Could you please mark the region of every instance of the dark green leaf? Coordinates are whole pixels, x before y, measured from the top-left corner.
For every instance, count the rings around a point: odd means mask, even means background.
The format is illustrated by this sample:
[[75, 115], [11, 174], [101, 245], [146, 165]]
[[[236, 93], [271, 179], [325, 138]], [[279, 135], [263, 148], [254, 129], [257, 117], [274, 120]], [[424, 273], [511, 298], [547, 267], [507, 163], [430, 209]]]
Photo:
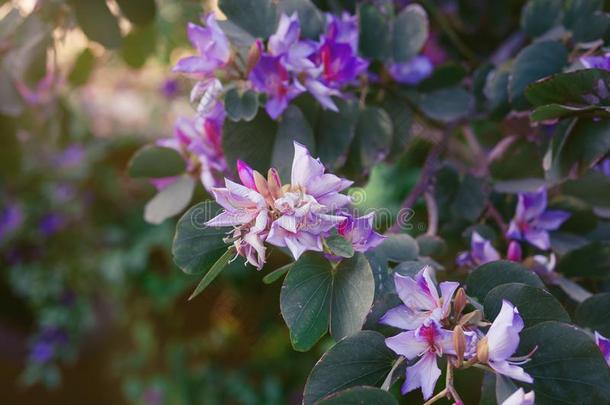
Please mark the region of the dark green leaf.
[[151, 145], [147, 145], [138, 150], [131, 159], [128, 166], [128, 172], [131, 177], [138, 178], [158, 178], [175, 176], [184, 173], [186, 166], [184, 160], [177, 151], [173, 149]]
[[360, 386], [347, 389], [334, 394], [332, 394], [317, 402], [316, 405], [364, 405], [368, 404], [383, 405], [398, 405], [398, 403], [394, 397], [388, 392], [379, 388], [364, 386]]
[[510, 71], [503, 69], [496, 69], [487, 76], [483, 92], [488, 101], [486, 107], [491, 113], [493, 117], [502, 117], [510, 111], [510, 106], [508, 90], [508, 86], [510, 74]]
[[150, 56], [154, 54], [156, 48], [157, 32], [157, 27], [153, 24], [140, 27], [136, 26], [124, 37], [121, 50], [121, 55], [124, 61], [131, 67], [135, 69], [138, 69], [142, 67]]
[[356, 128], [355, 137], [350, 150], [350, 154], [346, 165], [355, 172], [355, 176], [362, 175], [362, 173], [368, 173], [373, 166], [385, 158], [389, 152], [392, 141], [393, 128], [392, 127], [392, 121], [388, 114], [381, 108], [375, 107], [366, 107], [360, 111]]
[[[543, 152], [533, 142], [529, 142], [526, 138], [520, 138], [508, 146], [502, 155], [493, 160], [490, 165], [490, 171], [495, 183], [502, 182], [526, 181], [533, 182], [543, 180], [545, 175], [542, 164]], [[533, 186], [540, 185], [534, 183]]]
[[466, 116], [470, 113], [474, 106], [474, 98], [471, 93], [462, 88], [451, 88], [443, 89], [421, 94], [418, 101], [418, 105], [424, 114], [434, 120], [444, 122], [451, 122], [457, 120]]
[[605, 279], [610, 277], [610, 243], [606, 242], [593, 242], [583, 247], [571, 251], [561, 258], [557, 267], [557, 271], [569, 277], [587, 277], [601, 279]]
[[529, 104], [524, 94], [526, 87], [537, 80], [556, 73], [560, 72], [567, 63], [568, 51], [562, 43], [553, 41], [543, 41], [534, 43], [523, 49], [517, 56], [514, 63], [509, 80], [509, 90], [510, 100], [513, 108], [520, 111], [528, 108]]
[[568, 195], [576, 197], [592, 206], [603, 207], [610, 207], [610, 192], [600, 192], [600, 190], [610, 190], [610, 179], [598, 170], [589, 170], [584, 176], [574, 180], [569, 180], [562, 185], [562, 192]]
[[88, 81], [95, 66], [95, 57], [93, 53], [89, 48], [85, 48], [78, 56], [69, 74], [68, 79], [69, 82], [72, 86], [76, 87], [84, 85]]
[[257, 94], [253, 90], [248, 90], [242, 93], [238, 89], [234, 88], [228, 91], [225, 95], [225, 108], [229, 118], [234, 121], [241, 121], [239, 120], [251, 121], [256, 115], [258, 111], [258, 106], [259, 106]]
[[105, 0], [89, 0], [85, 1], [79, 0], [70, 0], [69, 2], [75, 13], [77, 22], [87, 37], [91, 40], [99, 43], [105, 47], [111, 49], [118, 48], [121, 44], [121, 34], [117, 20], [108, 8]]
[[588, 106], [578, 107], [556, 104], [548, 104], [550, 105], [545, 105], [535, 108], [530, 116], [532, 121], [549, 121], [576, 116], [587, 116], [610, 117], [610, 112], [608, 107]]
[[360, 53], [364, 56], [370, 59], [385, 60], [390, 56], [392, 45], [391, 26], [388, 22], [388, 17], [383, 15], [375, 5], [369, 4], [364, 4], [359, 7], [359, 24], [360, 30], [359, 43]]
[[289, 264], [283, 266], [275, 270], [274, 270], [263, 277], [263, 283], [267, 284], [271, 284], [278, 280], [287, 273], [290, 269], [293, 263], [289, 263]]
[[388, 114], [392, 122], [393, 134], [388, 157], [391, 158], [395, 158], [404, 154], [406, 146], [411, 138], [411, 129], [414, 119], [412, 111], [406, 102], [395, 96], [387, 94], [381, 106]]
[[535, 106], [539, 106], [556, 103], [556, 104], [576, 106], [586, 106], [591, 105], [591, 101], [598, 100], [598, 103], [604, 101], [608, 104], [608, 100], [599, 93], [600, 90], [607, 93], [607, 89], [610, 84], [610, 72], [602, 69], [586, 69], [570, 72], [556, 74], [538, 81], [528, 86], [525, 94], [530, 103]]
[[325, 242], [329, 249], [331, 254], [341, 257], [346, 258], [351, 258], [354, 254], [354, 250], [352, 244], [340, 235], [333, 235], [325, 239]]
[[255, 37], [260, 37], [264, 39], [271, 35], [275, 30], [277, 23], [277, 12], [275, 4], [272, 0], [219, 0], [218, 5], [222, 12], [226, 15], [229, 20]]
[[518, 308], [519, 312], [525, 323], [526, 328], [542, 322], [551, 320], [569, 323], [571, 321], [569, 315], [557, 300], [548, 292], [542, 289], [519, 283], [506, 283], [498, 286], [492, 289], [486, 296], [484, 301], [485, 317], [492, 322], [500, 311], [503, 300], [507, 300]]
[[553, 169], [560, 178], [569, 174], [575, 169], [582, 174], [606, 154], [610, 151], [610, 120], [604, 120], [596, 121], [588, 119], [579, 119], [574, 125], [571, 125], [563, 135], [554, 137], [554, 158], [552, 171]]
[[530, 361], [523, 365], [524, 370], [533, 377], [534, 382], [533, 386], [535, 393], [537, 405], [578, 404], [598, 404], [607, 403], [610, 396], [610, 374], [608, 368], [600, 351], [591, 337], [577, 327], [553, 321], [548, 321], [526, 329], [521, 334], [521, 341], [517, 355], [524, 355], [537, 348]]
[[229, 262], [236, 254], [233, 249], [228, 249], [212, 266], [208, 272], [204, 276], [193, 292], [188, 299], [189, 301], [197, 296], [202, 293], [221, 272], [225, 268]]
[[610, 311], [608, 310], [610, 307], [610, 293], [600, 293], [592, 296], [580, 304], [576, 309], [575, 318], [577, 323], [582, 326], [598, 332], [606, 337], [610, 336]]
[[435, 235], [429, 235], [425, 234], [417, 237], [416, 240], [418, 244], [419, 248], [419, 256], [425, 256], [436, 257], [441, 256], [446, 252], [447, 246], [446, 242], [440, 237]]
[[530, 37], [537, 37], [545, 33], [559, 23], [563, 1], [561, 0], [529, 0], [522, 10], [521, 19], [521, 27]]
[[309, 123], [299, 108], [295, 106], [291, 105], [284, 111], [275, 139], [273, 150], [273, 154], [271, 162], [271, 166], [277, 169], [283, 182], [288, 183], [290, 182], [291, 171], [294, 154], [294, 143], [295, 141], [306, 146], [311, 153], [315, 154], [315, 141], [313, 132]]
[[178, 221], [174, 238], [172, 249], [173, 258], [176, 265], [189, 274], [197, 274], [207, 271], [220, 257], [227, 249], [227, 244], [222, 240], [227, 234], [228, 228], [223, 228], [207, 227], [204, 223], [221, 213], [221, 208], [215, 202], [207, 201], [196, 205], [188, 210]]
[[384, 379], [391, 369], [395, 356], [385, 345], [384, 336], [374, 331], [362, 331], [341, 341], [324, 354], [315, 366], [308, 378], [304, 392], [303, 405], [310, 405], [321, 399], [345, 389], [362, 385], [369, 385], [374, 386], [382, 383]]
[[316, 140], [318, 155], [322, 162], [331, 170], [335, 169], [341, 166], [345, 163], [351, 142], [354, 138], [359, 112], [358, 103], [354, 101], [344, 101], [336, 98], [335, 100], [340, 112], [335, 112], [328, 110], [321, 111], [316, 133]]
[[544, 285], [540, 278], [522, 265], [511, 261], [500, 260], [484, 264], [476, 268], [468, 277], [466, 283], [468, 295], [476, 298], [482, 303], [489, 292], [494, 288], [500, 285], [510, 283], [521, 283], [540, 288], [544, 288]]
[[455, 216], [463, 218], [473, 223], [482, 213], [487, 203], [489, 193], [489, 189], [486, 178], [478, 177], [468, 174], [467, 174], [462, 181], [452, 206], [452, 211]]
[[410, 235], [404, 234], [389, 234], [386, 239], [376, 248], [375, 252], [387, 261], [397, 262], [409, 261], [416, 260], [419, 254], [419, 247], [417, 243]]
[[156, 5], [155, 0], [116, 0], [120, 8], [122, 13], [128, 20], [137, 25], [144, 25], [148, 24], [154, 20], [156, 13]]
[[195, 180], [189, 175], [183, 175], [177, 179], [174, 183], [161, 190], [146, 204], [144, 212], [144, 217], [147, 222], [154, 224], [159, 224], [183, 211], [189, 204], [191, 200], [195, 186]]
[[403, 9], [395, 18], [393, 24], [393, 60], [397, 62], [403, 62], [408, 60], [415, 56], [419, 53], [426, 41], [428, 36], [428, 18], [424, 9], [418, 4], [411, 4]]

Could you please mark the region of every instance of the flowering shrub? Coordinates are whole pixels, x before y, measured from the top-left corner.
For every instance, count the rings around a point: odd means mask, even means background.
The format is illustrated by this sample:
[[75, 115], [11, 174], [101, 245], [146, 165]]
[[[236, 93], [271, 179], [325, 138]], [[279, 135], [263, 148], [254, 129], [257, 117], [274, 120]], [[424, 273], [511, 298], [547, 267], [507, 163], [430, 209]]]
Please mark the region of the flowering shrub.
[[[268, 259], [275, 251], [288, 255], [290, 263], [267, 274], [262, 281], [270, 283], [284, 277], [279, 304], [295, 350], [308, 351], [328, 331], [336, 343], [316, 364], [305, 385], [303, 404], [348, 403], [353, 397], [364, 403], [397, 403], [388, 392], [402, 378], [402, 395], [420, 390], [426, 405], [446, 397], [458, 404], [464, 404], [455, 376], [472, 367], [484, 371], [481, 397], [493, 404], [570, 403], [607, 403], [610, 397], [610, 375], [607, 368], [609, 326], [603, 314], [610, 304], [604, 281], [610, 275], [608, 154], [610, 147], [607, 113], [610, 72], [602, 47], [610, 21], [598, 2], [528, 0], [521, 13], [521, 30], [498, 45], [495, 52], [468, 49], [445, 18], [459, 12], [452, 8], [441, 11], [431, 2], [367, 2], [323, 11], [325, 2], [248, 0], [221, 0], [219, 6], [226, 20], [209, 13], [202, 18], [203, 26], [190, 24], [186, 30], [198, 54], [180, 59], [173, 70], [196, 79], [191, 97], [198, 105], [191, 136], [185, 137], [178, 121], [175, 139], [166, 142], [184, 159], [185, 176], [201, 180], [215, 202], [203, 202], [188, 210], [178, 222], [173, 248], [174, 261], [186, 272], [205, 274], [191, 297], [198, 295], [233, 261], [266, 272]], [[400, 162], [415, 158], [419, 152], [425, 154], [417, 182], [397, 202], [390, 190], [397, 183], [410, 183]], [[192, 191], [192, 186], [184, 194], [163, 197], [177, 202], [152, 216], [160, 221], [184, 209]], [[381, 181], [380, 206], [368, 206], [355, 198], [373, 187]], [[145, 174], [148, 150], [135, 156], [130, 167]], [[427, 215], [426, 227], [415, 230], [411, 222], [422, 209]], [[386, 167], [393, 167], [389, 175], [378, 174]], [[600, 27], [584, 22], [593, 18]]]

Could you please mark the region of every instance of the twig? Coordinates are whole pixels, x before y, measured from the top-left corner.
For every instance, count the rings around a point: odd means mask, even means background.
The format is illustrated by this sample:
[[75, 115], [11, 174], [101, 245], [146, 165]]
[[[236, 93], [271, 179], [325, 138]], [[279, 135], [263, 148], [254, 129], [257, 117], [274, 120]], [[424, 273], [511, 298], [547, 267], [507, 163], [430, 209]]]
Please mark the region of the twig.
[[429, 400], [424, 403], [423, 405], [430, 405], [443, 398], [447, 395], [447, 389], [445, 388]]
[[453, 378], [454, 374], [453, 371], [453, 367], [450, 361], [447, 362], [446, 383], [446, 389], [456, 403], [463, 404], [463, 402], [453, 385]]
[[428, 228], [426, 234], [430, 236], [435, 236], [438, 230], [438, 207], [433, 192], [427, 190], [424, 194], [428, 216]]
[[394, 363], [391, 369], [383, 383], [381, 387], [382, 390], [388, 391], [391, 385], [392, 381], [392, 377], [395, 371], [401, 363], [405, 360], [405, 356], [400, 356]]
[[490, 218], [494, 220], [500, 229], [503, 235], [505, 235], [508, 229], [508, 228], [501, 215], [492, 203], [488, 203], [487, 206], [487, 210], [485, 214], [485, 216]]

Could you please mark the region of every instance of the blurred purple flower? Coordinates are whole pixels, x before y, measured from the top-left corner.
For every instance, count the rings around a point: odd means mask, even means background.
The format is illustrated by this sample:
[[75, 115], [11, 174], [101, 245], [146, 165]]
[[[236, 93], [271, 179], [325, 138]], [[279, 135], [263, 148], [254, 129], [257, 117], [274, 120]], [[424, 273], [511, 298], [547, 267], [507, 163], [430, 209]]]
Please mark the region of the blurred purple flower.
[[610, 339], [606, 338], [600, 334], [596, 331], [595, 334], [595, 340], [603, 356], [609, 367], [610, 367]]
[[523, 388], [520, 388], [517, 390], [506, 399], [502, 403], [501, 405], [534, 405], [535, 399], [535, 395], [534, 391], [531, 391], [526, 394]]
[[400, 83], [411, 85], [416, 85], [431, 75], [434, 69], [433, 65], [428, 57], [421, 55], [420, 56], [416, 56], [405, 62], [398, 63], [394, 63], [389, 66], [388, 71], [394, 80]]
[[56, 84], [58, 85], [61, 79], [55, 74], [53, 70], [48, 69], [44, 77], [35, 85], [34, 89], [30, 89], [22, 80], [15, 80], [14, 84], [23, 99], [28, 105], [33, 106], [43, 105], [47, 103], [52, 99], [53, 93], [53, 88]]
[[160, 87], [160, 91], [162, 95], [166, 98], [171, 100], [175, 98], [179, 95], [180, 91], [180, 82], [176, 79], [166, 79]]
[[585, 56], [580, 58], [580, 61], [583, 66], [588, 69], [594, 68], [599, 69], [610, 70], [610, 53], [607, 53], [602, 56]]
[[9, 234], [13, 232], [18, 229], [22, 225], [24, 218], [23, 210], [19, 204], [10, 202], [5, 204], [5, 205], [0, 212], [0, 241]]
[[57, 327], [45, 327], [34, 342], [30, 350], [29, 357], [31, 361], [41, 364], [50, 361], [55, 355], [58, 348], [67, 344], [68, 340], [68, 336], [66, 332]]
[[55, 185], [52, 190], [52, 196], [53, 200], [57, 203], [65, 203], [75, 198], [76, 194], [76, 189], [73, 184], [67, 183], [61, 183]]
[[60, 214], [56, 213], [48, 213], [40, 220], [39, 224], [39, 228], [42, 234], [47, 237], [51, 237], [58, 232], [63, 229], [66, 224], [66, 220], [64, 216]]
[[321, 76], [325, 84], [334, 88], [338, 88], [344, 85], [351, 83], [362, 73], [368, 68], [368, 62], [357, 55], [349, 44], [337, 42], [327, 38], [322, 44], [318, 52], [319, 62], [323, 68]]
[[443, 282], [439, 284], [441, 294], [439, 295], [437, 288], [431, 277], [432, 268], [427, 265], [413, 278], [394, 273], [394, 281], [397, 293], [403, 304], [391, 309], [378, 321], [383, 324], [407, 330], [413, 330], [424, 324], [429, 318], [441, 322], [449, 315], [452, 297], [459, 286], [458, 282]]
[[550, 246], [549, 231], [556, 230], [569, 218], [571, 214], [565, 211], [559, 210], [547, 210], [547, 193], [545, 188], [541, 187], [538, 191], [529, 193], [520, 193], [518, 197], [518, 202], [514, 218], [510, 223], [508, 231], [506, 235], [508, 238], [526, 241], [542, 250], [548, 250]]
[[346, 12], [344, 12], [339, 16], [327, 13], [326, 16], [327, 20], [326, 33], [326, 38], [337, 43], [348, 44], [355, 55], [358, 51], [359, 34], [358, 25], [358, 15], [353, 16]]
[[595, 167], [595, 168], [607, 177], [610, 178], [610, 157], [607, 157], [598, 163]]
[[434, 32], [430, 32], [422, 50], [421, 55], [427, 57], [430, 62], [435, 66], [441, 65], [446, 62], [448, 57], [446, 51], [442, 47], [439, 42], [439, 33], [432, 31]]
[[510, 302], [503, 300], [501, 309], [488, 331], [485, 337], [479, 341], [479, 346], [477, 350], [479, 361], [487, 363], [495, 372], [526, 383], [533, 383], [532, 377], [524, 371], [521, 365], [528, 361], [528, 359], [516, 359], [511, 357], [516, 351], [518, 347], [520, 339], [519, 334], [524, 327], [523, 321], [519, 314], [518, 310]]
[[195, 24], [189, 23], [187, 27], [187, 34], [190, 41], [199, 53], [199, 56], [191, 56], [180, 59], [173, 69], [173, 71], [192, 75], [201, 79], [212, 76], [216, 70], [229, 62], [231, 53], [230, 44], [224, 33], [220, 28], [217, 23], [213, 13], [209, 13], [205, 18], [206, 28], [202, 27]]
[[493, 246], [490, 241], [484, 238], [477, 232], [473, 231], [471, 235], [471, 250], [469, 251], [459, 253], [456, 261], [459, 266], [470, 266], [470, 267], [484, 264], [493, 261], [500, 260], [501, 256]]
[[522, 260], [522, 250], [520, 245], [519, 242], [513, 240], [509, 244], [508, 250], [507, 253], [507, 259], [511, 261], [517, 262], [521, 262]]
[[63, 168], [72, 168], [80, 165], [84, 160], [86, 152], [84, 148], [80, 145], [76, 144], [72, 144], [56, 155], [54, 159], [55, 164]]
[[373, 212], [361, 217], [355, 217], [348, 213], [339, 214], [345, 218], [343, 222], [341, 222], [337, 228], [337, 232], [352, 244], [354, 251], [361, 252], [365, 252], [379, 245], [386, 237], [376, 232], [373, 227], [374, 216], [374, 212]]

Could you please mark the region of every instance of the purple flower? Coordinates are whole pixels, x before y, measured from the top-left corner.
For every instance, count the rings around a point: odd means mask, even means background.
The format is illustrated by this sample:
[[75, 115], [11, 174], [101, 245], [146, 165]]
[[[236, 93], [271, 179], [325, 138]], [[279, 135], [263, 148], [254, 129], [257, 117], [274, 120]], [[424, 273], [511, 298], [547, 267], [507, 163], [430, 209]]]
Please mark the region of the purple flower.
[[432, 74], [434, 67], [432, 63], [428, 57], [421, 55], [420, 56], [416, 56], [405, 62], [397, 62], [393, 63], [389, 66], [388, 71], [394, 80], [400, 83], [411, 85], [417, 85]]
[[85, 150], [81, 145], [73, 144], [68, 147], [59, 153], [54, 157], [54, 163], [63, 168], [72, 168], [80, 165], [83, 161], [85, 157]]
[[520, 193], [518, 197], [518, 202], [514, 218], [510, 223], [506, 236], [511, 239], [524, 240], [537, 247], [542, 250], [548, 250], [550, 247], [549, 231], [556, 230], [571, 216], [569, 212], [558, 210], [547, 210], [547, 193], [545, 188], [541, 187], [538, 191], [530, 193]]
[[610, 178], [610, 157], [608, 157], [599, 162], [595, 167], [595, 168], [607, 177]]
[[441, 328], [440, 324], [435, 319], [428, 319], [415, 330], [400, 333], [385, 340], [386, 346], [399, 355], [405, 356], [409, 361], [419, 357], [416, 364], [406, 368], [406, 379], [400, 391], [404, 395], [418, 388], [422, 388], [422, 393], [425, 400], [429, 399], [432, 395], [437, 381], [440, 376], [441, 372], [437, 364], [437, 358], [445, 354], [455, 355], [455, 350], [453, 344], [453, 332]]
[[489, 329], [485, 337], [479, 341], [477, 349], [477, 354], [479, 361], [486, 363], [497, 373], [504, 375], [516, 380], [528, 383], [533, 383], [532, 377], [524, 371], [521, 365], [528, 361], [528, 359], [516, 359], [511, 357], [517, 349], [520, 341], [519, 334], [524, 327], [523, 321], [519, 314], [517, 308], [507, 301], [503, 299], [502, 308]]
[[610, 53], [606, 53], [605, 55], [601, 56], [585, 56], [580, 58], [580, 61], [583, 66], [588, 69], [594, 68], [599, 69], [610, 70]]
[[190, 41], [199, 53], [199, 56], [192, 56], [181, 59], [174, 67], [172, 71], [193, 75], [199, 78], [211, 77], [217, 69], [228, 63], [231, 53], [229, 41], [218, 25], [212, 12], [205, 17], [206, 28], [202, 27], [195, 24], [189, 23], [187, 29], [187, 34]]
[[519, 242], [513, 240], [509, 244], [508, 250], [507, 253], [507, 259], [513, 261], [517, 262], [521, 262], [522, 258], [522, 250], [520, 245]]
[[282, 56], [272, 56], [267, 54], [263, 54], [249, 75], [249, 79], [254, 89], [259, 92], [267, 94], [269, 98], [266, 103], [266, 110], [271, 118], [276, 119], [280, 116], [287, 107], [289, 102], [306, 89], [299, 82], [292, 79], [288, 71], [282, 62]]
[[178, 80], [174, 79], [167, 79], [160, 85], [160, 91], [163, 96], [169, 100], [173, 99], [179, 95], [180, 91], [180, 84]]
[[39, 223], [39, 228], [43, 235], [47, 237], [52, 236], [61, 230], [66, 224], [66, 219], [62, 215], [55, 213], [49, 213], [42, 217]]
[[357, 55], [349, 44], [341, 43], [326, 39], [322, 44], [318, 52], [318, 56], [322, 69], [321, 77], [326, 85], [334, 88], [338, 88], [346, 84], [352, 83], [360, 74], [366, 70], [368, 66], [368, 62]]
[[58, 348], [67, 344], [68, 340], [68, 335], [62, 329], [55, 327], [45, 327], [35, 341], [30, 350], [29, 356], [32, 361], [39, 364], [46, 363], [54, 357]]
[[53, 344], [49, 342], [43, 341], [37, 341], [34, 345], [30, 352], [30, 359], [34, 362], [39, 364], [48, 362], [55, 354], [55, 348]]
[[403, 276], [397, 273], [394, 276], [396, 291], [403, 304], [391, 309], [380, 319], [380, 323], [407, 330], [413, 330], [424, 324], [429, 319], [433, 319], [440, 322], [448, 316], [450, 311], [450, 304], [453, 296], [460, 283], [455, 282], [444, 282], [440, 283], [440, 296], [431, 277], [431, 266], [425, 266], [414, 278]]
[[603, 356], [609, 367], [610, 367], [610, 339], [606, 338], [600, 334], [596, 331], [595, 334], [595, 340]]
[[493, 261], [500, 260], [501, 257], [497, 250], [493, 247], [490, 241], [484, 238], [477, 232], [473, 231], [471, 235], [471, 250], [467, 252], [462, 252], [458, 255], [457, 260], [458, 265], [463, 266], [472, 266], [481, 265]]
[[326, 34], [326, 38], [337, 43], [348, 44], [355, 55], [358, 51], [359, 32], [358, 29], [358, 18], [356, 15], [352, 16], [344, 11], [340, 17], [332, 14], [326, 14], [327, 19]]
[[364, 216], [357, 218], [348, 213], [340, 214], [345, 218], [343, 222], [341, 222], [337, 228], [339, 234], [352, 244], [354, 251], [361, 252], [365, 252], [379, 245], [386, 237], [374, 231], [373, 225], [374, 215], [374, 211]]
[[272, 223], [267, 242], [280, 247], [288, 247], [296, 260], [304, 251], [323, 251], [322, 235], [338, 225], [344, 221], [344, 217], [330, 214], [335, 210], [349, 204], [351, 198], [339, 192], [350, 186], [352, 182], [325, 172], [325, 168], [319, 159], [312, 158], [308, 150], [302, 145], [294, 141], [295, 153], [292, 168], [291, 183], [274, 202], [273, 208], [280, 216]]
[[24, 218], [23, 211], [20, 205], [16, 203], [9, 203], [4, 206], [0, 212], [0, 241], [7, 235], [13, 232], [19, 228], [23, 222]]
[[447, 54], [441, 46], [439, 42], [439, 34], [436, 32], [430, 32], [430, 33], [422, 51], [422, 55], [428, 58], [433, 65], [437, 66], [444, 63], [447, 59]]
[[534, 390], [527, 393], [522, 389], [524, 388], [520, 388], [503, 401], [501, 405], [534, 405], [535, 395]]

